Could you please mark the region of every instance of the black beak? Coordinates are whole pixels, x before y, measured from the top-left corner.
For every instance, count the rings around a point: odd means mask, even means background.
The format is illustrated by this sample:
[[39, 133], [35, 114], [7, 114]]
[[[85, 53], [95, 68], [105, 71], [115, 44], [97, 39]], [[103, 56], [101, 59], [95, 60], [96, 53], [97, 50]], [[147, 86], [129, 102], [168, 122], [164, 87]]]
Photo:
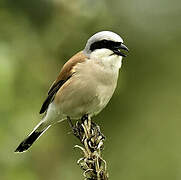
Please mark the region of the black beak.
[[119, 50], [123, 50], [129, 52], [129, 50], [122, 42], [119, 46], [113, 49], [114, 54], [125, 57], [128, 56]]

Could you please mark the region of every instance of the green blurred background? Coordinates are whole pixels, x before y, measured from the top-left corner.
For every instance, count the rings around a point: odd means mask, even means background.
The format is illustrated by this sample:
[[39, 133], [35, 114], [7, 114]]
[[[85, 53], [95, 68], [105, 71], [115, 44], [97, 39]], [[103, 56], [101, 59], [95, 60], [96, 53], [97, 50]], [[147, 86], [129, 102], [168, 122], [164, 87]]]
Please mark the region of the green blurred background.
[[83, 179], [82, 172], [76, 164], [76, 160], [81, 156], [80, 151], [72, 149], [74, 145], [78, 143], [77, 139], [68, 133], [70, 129], [66, 121], [50, 129], [39, 139], [27, 153], [19, 154], [12, 153], [16, 147], [39, 121], [40, 117], [38, 113], [49, 87], [57, 75], [63, 64], [74, 54], [84, 47], [87, 39], [96, 32], [103, 30], [111, 30], [121, 35], [130, 50], [130, 55], [124, 59], [117, 88], [113, 98], [106, 108], [94, 119], [100, 126], [107, 138], [105, 145], [104, 157], [107, 161], [111, 180], [181, 180], [181, 174], [181, 45], [181, 0], [167, 0], [90, 0], [15, 0], [0, 0], [0, 7], [0, 124], [0, 180], [51, 180], [73, 180]]

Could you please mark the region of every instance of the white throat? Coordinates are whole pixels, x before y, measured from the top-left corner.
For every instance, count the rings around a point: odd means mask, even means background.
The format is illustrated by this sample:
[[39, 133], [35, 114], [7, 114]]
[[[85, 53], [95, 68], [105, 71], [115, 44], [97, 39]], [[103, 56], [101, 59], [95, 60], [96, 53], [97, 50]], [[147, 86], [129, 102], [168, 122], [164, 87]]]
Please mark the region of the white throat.
[[122, 56], [119, 56], [115, 54], [116, 55], [111, 55], [114, 53], [111, 50], [107, 49], [100, 49], [96, 50], [91, 53], [90, 52], [89, 58], [93, 60], [97, 61], [97, 63], [101, 63], [104, 67], [107, 67], [112, 69], [119, 70], [120, 67], [121, 69], [122, 61]]

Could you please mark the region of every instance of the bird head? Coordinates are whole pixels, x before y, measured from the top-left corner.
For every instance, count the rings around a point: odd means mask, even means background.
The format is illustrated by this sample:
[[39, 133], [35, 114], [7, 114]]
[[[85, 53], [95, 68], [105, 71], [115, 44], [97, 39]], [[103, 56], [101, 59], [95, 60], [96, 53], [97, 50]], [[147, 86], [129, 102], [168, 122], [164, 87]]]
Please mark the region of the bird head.
[[90, 56], [92, 52], [93, 53], [97, 53], [100, 57], [100, 53], [102, 57], [107, 56], [115, 55], [119, 56], [126, 57], [125, 51], [127, 51], [128, 53], [129, 49], [123, 44], [123, 39], [117, 34], [113, 32], [109, 31], [102, 31], [100, 32], [99, 32], [90, 37], [87, 42], [85, 48], [83, 52], [88, 56]]

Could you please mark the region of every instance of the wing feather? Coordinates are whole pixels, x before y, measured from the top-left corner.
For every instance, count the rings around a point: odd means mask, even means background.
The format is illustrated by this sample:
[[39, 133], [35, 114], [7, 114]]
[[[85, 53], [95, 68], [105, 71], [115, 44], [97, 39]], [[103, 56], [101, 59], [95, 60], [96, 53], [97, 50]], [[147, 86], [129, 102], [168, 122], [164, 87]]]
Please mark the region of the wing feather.
[[41, 108], [39, 113], [41, 114], [45, 112], [48, 108], [49, 104], [53, 101], [56, 94], [61, 87], [66, 81], [70, 79], [73, 74], [75, 73], [74, 68], [75, 67], [77, 63], [81, 63], [84, 62], [87, 57], [84, 55], [82, 51], [75, 55], [68, 61], [67, 62], [63, 67], [57, 78], [54, 82], [50, 88], [48, 92], [48, 96], [47, 97], [43, 103], [42, 107]]

